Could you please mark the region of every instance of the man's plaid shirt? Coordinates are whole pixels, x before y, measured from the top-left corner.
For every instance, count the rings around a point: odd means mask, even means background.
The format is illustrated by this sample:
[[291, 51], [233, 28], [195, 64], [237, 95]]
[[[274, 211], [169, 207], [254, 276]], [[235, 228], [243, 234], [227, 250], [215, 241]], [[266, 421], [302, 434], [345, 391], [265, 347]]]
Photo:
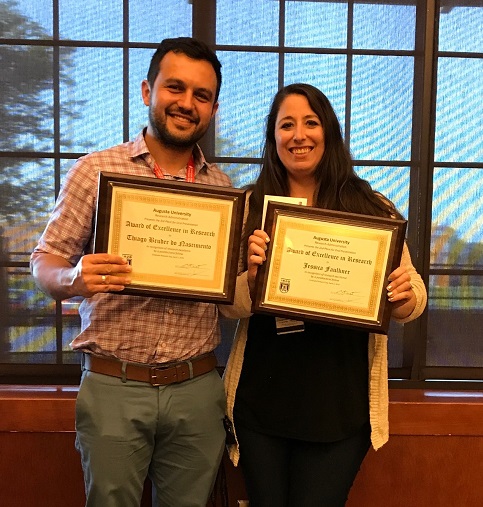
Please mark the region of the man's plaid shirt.
[[[80, 304], [81, 332], [70, 344], [74, 350], [87, 350], [97, 354], [113, 356], [123, 360], [152, 364], [187, 359], [213, 350], [220, 341], [217, 308], [215, 304], [181, 300], [101, 293], [85, 300]], [[147, 149], [142, 131], [135, 140], [99, 152], [95, 152], [80, 158], [68, 173], [47, 226], [34, 251], [60, 255], [75, 266], [84, 253], [92, 252], [99, 171], [107, 171], [133, 175], [155, 177], [153, 172], [154, 160]], [[196, 183], [224, 186], [231, 186], [230, 179], [214, 165], [207, 163], [197, 145], [194, 151]], [[185, 172], [181, 171], [178, 177], [185, 178]]]

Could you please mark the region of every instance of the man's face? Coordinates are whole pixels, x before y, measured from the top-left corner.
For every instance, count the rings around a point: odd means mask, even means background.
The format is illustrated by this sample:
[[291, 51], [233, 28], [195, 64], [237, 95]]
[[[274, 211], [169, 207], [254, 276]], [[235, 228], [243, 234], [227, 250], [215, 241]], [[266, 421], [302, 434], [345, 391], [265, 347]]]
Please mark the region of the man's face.
[[148, 132], [166, 146], [178, 148], [188, 148], [195, 144], [205, 133], [218, 107], [215, 98], [217, 83], [215, 71], [208, 61], [192, 59], [185, 55], [168, 52], [160, 62], [160, 69], [152, 88], [146, 80], [142, 82], [142, 90], [144, 103], [149, 106], [149, 121]]

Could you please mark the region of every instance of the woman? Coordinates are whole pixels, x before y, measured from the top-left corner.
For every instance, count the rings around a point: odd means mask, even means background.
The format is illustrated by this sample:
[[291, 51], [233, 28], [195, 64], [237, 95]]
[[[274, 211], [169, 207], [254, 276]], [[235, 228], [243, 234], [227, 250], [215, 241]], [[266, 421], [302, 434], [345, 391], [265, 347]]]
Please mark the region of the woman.
[[[251, 507], [335, 507], [345, 505], [352, 484], [371, 443], [376, 450], [388, 440], [387, 336], [305, 321], [302, 332], [283, 334], [278, 331], [278, 318], [250, 313], [257, 269], [266, 259], [265, 253], [269, 239], [261, 227], [263, 202], [265, 194], [306, 198], [308, 206], [383, 217], [402, 218], [391, 202], [371, 189], [370, 185], [354, 173], [350, 155], [343, 142], [340, 126], [328, 99], [319, 90], [308, 84], [292, 84], [280, 90], [275, 97], [267, 119], [266, 138], [261, 172], [251, 192], [243, 236], [240, 274], [238, 278], [234, 306], [220, 309], [228, 316], [241, 319], [225, 374], [225, 384], [228, 402], [227, 415], [233, 427], [235, 443], [229, 447], [230, 457], [236, 466], [240, 458]], [[412, 264], [405, 244], [401, 264], [388, 278], [387, 295], [392, 304], [392, 318], [400, 322], [412, 321], [424, 311], [427, 290]]]

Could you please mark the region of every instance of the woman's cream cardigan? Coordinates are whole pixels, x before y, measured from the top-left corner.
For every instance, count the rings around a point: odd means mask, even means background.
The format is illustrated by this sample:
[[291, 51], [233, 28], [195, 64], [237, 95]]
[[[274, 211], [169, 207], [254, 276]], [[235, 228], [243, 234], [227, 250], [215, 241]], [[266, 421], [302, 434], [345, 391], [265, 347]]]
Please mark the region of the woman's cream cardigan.
[[[387, 353], [387, 335], [371, 333], [369, 339], [369, 402], [372, 445], [376, 450], [386, 443], [389, 437], [388, 408], [388, 376]], [[233, 344], [224, 374], [224, 381], [227, 398], [227, 415], [233, 426], [233, 412], [236, 392], [242, 368], [252, 301], [250, 297], [246, 271], [237, 277], [234, 305], [219, 305], [220, 313], [229, 318], [240, 319]], [[405, 323], [415, 319], [421, 315], [426, 305], [427, 299], [426, 289], [420, 276], [416, 271], [412, 263], [408, 249], [405, 243], [403, 250], [401, 265], [406, 267], [411, 278], [411, 284], [416, 297], [416, 304], [411, 314], [403, 319], [394, 319], [398, 322]], [[238, 444], [228, 446], [228, 451], [233, 464], [237, 466], [239, 458], [239, 449]]]

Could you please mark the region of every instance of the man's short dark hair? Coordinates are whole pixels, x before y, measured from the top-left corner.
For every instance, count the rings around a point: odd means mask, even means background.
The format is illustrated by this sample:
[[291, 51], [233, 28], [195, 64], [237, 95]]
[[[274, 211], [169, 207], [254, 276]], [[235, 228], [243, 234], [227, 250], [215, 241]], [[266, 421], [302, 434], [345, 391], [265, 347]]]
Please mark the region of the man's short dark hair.
[[171, 51], [177, 54], [183, 54], [195, 60], [204, 60], [209, 62], [212, 66], [215, 72], [217, 80], [217, 86], [215, 96], [215, 103], [218, 99], [222, 81], [221, 68], [221, 64], [216, 55], [204, 42], [190, 37], [180, 37], [176, 38], [168, 38], [163, 40], [158, 46], [151, 60], [150, 66], [148, 71], [147, 78], [150, 86], [153, 87], [159, 71], [161, 61], [167, 53]]

